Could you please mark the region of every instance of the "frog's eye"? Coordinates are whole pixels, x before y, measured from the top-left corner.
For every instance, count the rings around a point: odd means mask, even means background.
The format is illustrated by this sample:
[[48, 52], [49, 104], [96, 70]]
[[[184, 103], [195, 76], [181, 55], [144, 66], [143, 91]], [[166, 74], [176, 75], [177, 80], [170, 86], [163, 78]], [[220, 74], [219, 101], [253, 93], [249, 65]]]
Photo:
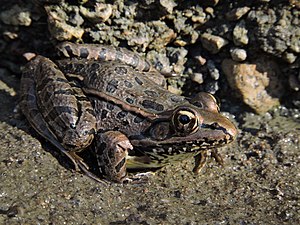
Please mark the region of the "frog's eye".
[[189, 134], [195, 132], [199, 127], [199, 121], [197, 117], [194, 112], [187, 110], [183, 109], [176, 112], [175, 112], [172, 118], [172, 122], [175, 129], [178, 133], [187, 134]]

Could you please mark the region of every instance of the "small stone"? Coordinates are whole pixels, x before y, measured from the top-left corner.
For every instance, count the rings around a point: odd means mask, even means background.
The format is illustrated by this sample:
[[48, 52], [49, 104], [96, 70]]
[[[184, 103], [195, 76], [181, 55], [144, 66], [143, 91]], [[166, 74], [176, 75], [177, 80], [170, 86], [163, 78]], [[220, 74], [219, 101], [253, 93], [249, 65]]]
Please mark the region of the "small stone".
[[204, 57], [200, 56], [195, 56], [194, 58], [198, 61], [201, 66], [203, 66], [206, 62], [207, 61]]
[[13, 40], [18, 38], [19, 37], [18, 33], [14, 32], [6, 31], [4, 32], [3, 33], [3, 37], [9, 40]]
[[207, 64], [207, 68], [210, 75], [214, 80], [218, 80], [220, 75], [219, 71], [212, 60], [208, 60]]
[[27, 52], [23, 54], [23, 57], [28, 61], [29, 61], [35, 57], [37, 55], [35, 53]]
[[205, 12], [211, 15], [212, 16], [214, 16], [214, 9], [211, 7], [207, 7], [205, 10]]
[[85, 17], [92, 22], [97, 23], [99, 23], [104, 22], [108, 20], [112, 14], [112, 7], [110, 4], [96, 3], [94, 10], [91, 10], [82, 6], [80, 6], [80, 13]]
[[257, 113], [261, 114], [266, 112], [273, 107], [279, 105], [279, 99], [284, 93], [282, 84], [279, 79], [280, 71], [277, 64], [273, 61], [266, 58], [259, 58], [253, 63], [239, 63], [234, 61], [230, 59], [225, 59], [222, 63], [222, 68], [226, 76], [228, 82], [231, 88], [235, 90], [239, 97]]
[[191, 80], [199, 84], [202, 84], [204, 80], [203, 78], [203, 74], [201, 73], [191, 73], [189, 76]]
[[244, 7], [236, 8], [227, 13], [226, 14], [226, 19], [230, 21], [236, 21], [238, 20], [247, 13], [248, 13], [250, 9], [251, 8], [246, 6]]
[[168, 87], [168, 91], [169, 91], [174, 94], [181, 95], [182, 93], [183, 92], [179, 89], [173, 86], [169, 85]]
[[207, 83], [206, 82], [205, 91], [209, 93], [214, 94], [219, 90], [219, 86], [218, 81], [211, 81]]
[[233, 60], [239, 62], [243, 61], [247, 58], [247, 54], [246, 50], [238, 48], [234, 48], [230, 50], [230, 53]]
[[295, 62], [297, 58], [297, 56], [296, 56], [292, 53], [285, 52], [284, 54], [283, 52], [283, 59], [287, 62], [291, 64]]
[[205, 33], [201, 35], [201, 42], [204, 48], [211, 52], [213, 54], [215, 54], [219, 52], [221, 48], [225, 46], [228, 42], [227, 40], [219, 36], [208, 34], [210, 33]]
[[174, 42], [174, 45], [182, 47], [187, 45], [188, 43], [186, 41], [178, 39], [177, 38]]
[[173, 12], [173, 8], [177, 6], [177, 4], [172, 0], [160, 0], [160, 5], [165, 8], [166, 11], [170, 14], [174, 13]]
[[236, 25], [233, 31], [233, 40], [235, 45], [239, 46], [243, 45], [247, 45], [249, 41], [248, 32], [247, 28], [246, 30], [245, 21], [243, 20]]

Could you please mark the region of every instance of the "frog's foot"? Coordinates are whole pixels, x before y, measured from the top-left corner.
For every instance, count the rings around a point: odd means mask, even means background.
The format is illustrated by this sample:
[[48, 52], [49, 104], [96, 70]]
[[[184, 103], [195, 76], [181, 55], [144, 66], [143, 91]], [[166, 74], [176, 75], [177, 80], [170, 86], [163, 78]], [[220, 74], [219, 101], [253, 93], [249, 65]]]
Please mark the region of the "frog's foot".
[[88, 166], [81, 157], [76, 154], [76, 152], [64, 152], [71, 160], [74, 164], [75, 168], [76, 171], [80, 171], [84, 173], [87, 176], [100, 183], [107, 184], [104, 180], [102, 180], [94, 174], [93, 173], [89, 171], [89, 167]]
[[[195, 166], [193, 170], [193, 171], [195, 174], [199, 174], [205, 165], [206, 163], [208, 154], [206, 153], [209, 151], [201, 151], [200, 153], [195, 156]], [[223, 158], [220, 153], [218, 153], [217, 149], [213, 149], [211, 152], [211, 156], [215, 159], [218, 164], [222, 166], [224, 165], [224, 161]]]
[[95, 148], [97, 160], [100, 172], [109, 180], [116, 182], [122, 183], [126, 177], [127, 174], [126, 169], [126, 158], [128, 154], [128, 151], [133, 149], [133, 147], [128, 139], [125, 135], [118, 131], [107, 131], [109, 132], [101, 133], [96, 135], [96, 150]]
[[224, 166], [224, 160], [222, 156], [218, 151], [217, 149], [213, 149], [211, 152], [211, 155], [216, 161], [219, 165]]
[[135, 184], [146, 183], [149, 179], [150, 177], [155, 175], [155, 173], [150, 171], [148, 172], [138, 173], [132, 176], [128, 177], [126, 177], [123, 181], [123, 183], [128, 183]]
[[207, 160], [207, 151], [200, 151], [200, 153], [195, 156], [195, 168], [194, 166], [193, 171], [195, 174], [199, 174], [205, 165]]

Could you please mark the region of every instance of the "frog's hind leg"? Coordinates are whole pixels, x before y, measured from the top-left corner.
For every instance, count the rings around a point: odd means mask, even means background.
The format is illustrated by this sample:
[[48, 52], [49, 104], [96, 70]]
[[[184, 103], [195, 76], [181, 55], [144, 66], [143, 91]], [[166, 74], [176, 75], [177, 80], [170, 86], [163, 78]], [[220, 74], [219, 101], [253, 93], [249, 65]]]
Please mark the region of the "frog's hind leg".
[[102, 61], [116, 61], [130, 66], [140, 71], [149, 72], [147, 71], [153, 70], [151, 63], [143, 57], [134, 52], [131, 51], [125, 48], [116, 47], [97, 44], [76, 44], [69, 42], [63, 42], [56, 47], [60, 55], [69, 58], [75, 57], [88, 59], [92, 59]]
[[21, 100], [20, 105], [23, 112], [29, 122], [34, 129], [44, 138], [49, 141], [58, 149], [66, 155], [73, 163], [77, 172], [80, 170], [79, 167], [88, 169], [88, 166], [84, 163], [82, 159], [74, 153], [71, 153], [68, 151], [57, 141], [56, 136], [49, 128], [44, 118], [40, 112], [37, 104], [35, 84], [33, 77], [34, 71], [34, 67], [35, 69], [39, 60], [36, 60], [31, 62], [25, 69], [22, 77], [20, 91], [21, 89]]

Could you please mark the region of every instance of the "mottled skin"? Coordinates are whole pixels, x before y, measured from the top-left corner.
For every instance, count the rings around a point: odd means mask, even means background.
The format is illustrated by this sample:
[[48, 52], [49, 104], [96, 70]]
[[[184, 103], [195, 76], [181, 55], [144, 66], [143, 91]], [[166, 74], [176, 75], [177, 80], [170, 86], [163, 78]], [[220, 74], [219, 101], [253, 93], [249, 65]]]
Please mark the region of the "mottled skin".
[[[72, 57], [54, 62], [39, 55], [30, 62], [25, 71], [22, 80], [22, 110], [32, 125], [38, 132], [71, 158], [73, 162], [86, 172], [90, 176], [94, 178], [84, 163], [75, 153], [87, 148], [96, 153], [100, 171], [110, 180], [121, 182], [126, 178], [126, 168], [158, 168], [174, 161], [179, 161], [191, 155], [197, 155], [194, 172], [199, 172], [205, 163], [208, 149], [222, 146], [234, 140], [237, 133], [235, 126], [226, 118], [219, 113], [219, 109], [214, 97], [206, 93], [200, 93], [189, 101], [183, 97], [169, 92], [164, 88], [163, 76], [158, 72], [149, 66], [147, 61], [127, 50], [117, 48], [93, 45], [77, 45], [69, 43], [63, 43], [59, 47], [65, 57]], [[220, 162], [221, 159], [215, 150], [213, 154]]]

